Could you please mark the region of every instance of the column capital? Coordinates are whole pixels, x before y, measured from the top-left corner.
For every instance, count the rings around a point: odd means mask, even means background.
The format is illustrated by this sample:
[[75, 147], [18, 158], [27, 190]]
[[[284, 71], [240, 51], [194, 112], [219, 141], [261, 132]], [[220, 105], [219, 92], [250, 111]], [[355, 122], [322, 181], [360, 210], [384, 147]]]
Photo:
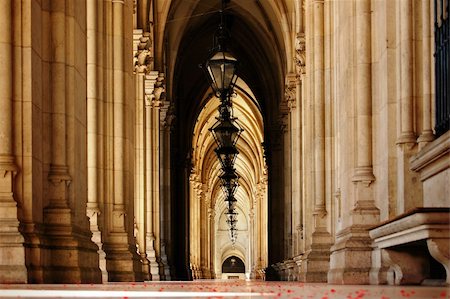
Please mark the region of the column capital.
[[295, 73], [290, 73], [286, 75], [285, 84], [285, 100], [290, 113], [295, 107], [296, 109], [296, 96], [298, 77]]
[[296, 34], [295, 47], [295, 55], [294, 59], [296, 67], [297, 77], [299, 80], [301, 77], [301, 75], [306, 73], [306, 42], [305, 33], [303, 32], [299, 32]]
[[144, 73], [146, 74], [152, 70], [154, 58], [153, 57], [153, 43], [150, 32], [145, 32], [139, 35], [143, 30], [134, 30], [134, 44], [135, 48], [134, 61], [135, 73]]

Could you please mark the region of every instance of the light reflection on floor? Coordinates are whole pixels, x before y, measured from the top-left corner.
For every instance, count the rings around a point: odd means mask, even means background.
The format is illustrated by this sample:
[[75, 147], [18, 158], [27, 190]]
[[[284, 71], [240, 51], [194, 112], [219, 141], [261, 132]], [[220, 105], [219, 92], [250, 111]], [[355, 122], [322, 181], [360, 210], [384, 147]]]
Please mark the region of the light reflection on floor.
[[323, 299], [342, 298], [346, 299], [377, 298], [385, 299], [406, 298], [414, 298], [433, 299], [450, 298], [450, 289], [446, 287], [402, 286], [347, 286], [323, 284], [307, 284], [296, 282], [231, 281], [196, 281], [194, 282], [155, 282], [133, 283], [111, 283], [100, 285], [79, 284], [71, 285], [0, 285], [0, 298], [120, 298], [124, 299], [133, 298], [259, 298], [263, 297], [274, 298], [309, 299]]

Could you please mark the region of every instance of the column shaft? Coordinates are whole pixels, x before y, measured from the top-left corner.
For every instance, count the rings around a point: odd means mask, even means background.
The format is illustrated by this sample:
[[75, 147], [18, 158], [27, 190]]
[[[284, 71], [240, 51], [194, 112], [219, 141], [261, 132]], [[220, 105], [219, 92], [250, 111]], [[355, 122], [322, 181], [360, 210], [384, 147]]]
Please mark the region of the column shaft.
[[1, 117], [0, 118], [0, 163], [3, 168], [5, 164], [13, 165], [12, 154], [13, 156], [13, 131], [12, 127], [13, 105], [12, 99], [13, 95], [13, 76], [12, 69], [13, 65], [12, 48], [12, 4], [10, 0], [0, 2], [0, 17], [2, 21], [2, 25], [0, 28], [0, 51], [1, 55], [0, 72], [1, 83], [0, 94]]
[[27, 283], [28, 279], [27, 270], [25, 266], [25, 256], [24, 239], [18, 229], [19, 225], [17, 206], [14, 191], [14, 186], [15, 176], [18, 170], [14, 163], [13, 148], [13, 78], [12, 25], [12, 1], [8, 0], [0, 1], [0, 18], [1, 22], [0, 31], [0, 109], [0, 217], [1, 221], [0, 232], [0, 282], [5, 283]]
[[125, 114], [124, 83], [124, 45], [123, 47], [124, 40], [123, 33], [124, 35], [123, 20], [124, 15], [123, 12], [124, 1], [114, 0], [112, 2], [113, 18], [113, 91], [114, 137], [114, 211], [124, 211], [125, 207], [124, 206], [125, 189], [124, 185], [125, 177], [125, 125], [124, 118]]
[[421, 62], [422, 76], [419, 80], [418, 84], [421, 84], [422, 95], [422, 131], [418, 141], [421, 147], [423, 147], [434, 139], [432, 128], [432, 100], [433, 100], [431, 88], [432, 84], [431, 79], [433, 53], [431, 53], [431, 45], [433, 37], [431, 29], [431, 8], [432, 2], [428, 1], [422, 1], [421, 12], [422, 29], [421, 34], [421, 40], [422, 52], [419, 59]]
[[356, 166], [353, 181], [366, 181], [370, 182], [374, 180], [372, 169], [372, 100], [371, 71], [371, 21], [370, 0], [355, 1], [356, 9], [356, 24], [355, 28], [356, 32], [356, 97], [355, 101], [357, 114], [356, 145], [357, 157]]
[[65, 27], [65, 2], [61, 1], [51, 1], [51, 14], [50, 18], [51, 24], [51, 39], [53, 56], [51, 66], [51, 81], [52, 119], [52, 148], [51, 161], [50, 176], [59, 174], [67, 176], [66, 145], [66, 69], [66, 53], [65, 40], [66, 36]]
[[401, 133], [398, 143], [413, 143], [415, 142], [413, 118], [413, 92], [414, 88], [413, 83], [413, 55], [412, 38], [413, 34], [412, 15], [413, 11], [412, 6], [412, 1], [399, 1], [400, 21], [400, 36], [401, 40], [400, 47], [400, 106], [401, 119], [400, 128]]
[[313, 1], [314, 9], [314, 72], [314, 138], [315, 154], [314, 158], [315, 174], [315, 211], [322, 213], [326, 212], [325, 209], [325, 142], [325, 110], [324, 87], [324, 5], [323, 1]]

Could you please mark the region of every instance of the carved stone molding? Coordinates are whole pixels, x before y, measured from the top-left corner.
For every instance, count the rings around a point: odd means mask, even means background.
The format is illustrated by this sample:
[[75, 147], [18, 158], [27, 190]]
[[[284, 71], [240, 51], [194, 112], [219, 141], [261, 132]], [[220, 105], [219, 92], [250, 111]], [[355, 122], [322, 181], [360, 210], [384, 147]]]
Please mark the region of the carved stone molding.
[[164, 74], [165, 73], [159, 73], [155, 83], [153, 92], [152, 93], [154, 96], [154, 105], [159, 106], [159, 104], [160, 102], [165, 100], [166, 98], [165, 76]]
[[297, 81], [297, 75], [292, 73], [286, 76], [285, 83], [285, 101], [290, 112], [291, 110], [296, 108], [296, 101]]
[[296, 71], [298, 76], [299, 76], [306, 73], [306, 40], [305, 35], [303, 32], [299, 32], [296, 36], [295, 47], [295, 55], [294, 59], [296, 66]]
[[147, 73], [152, 70], [153, 58], [153, 50], [152, 48], [153, 44], [150, 32], [144, 32], [139, 39], [134, 59], [135, 73]]

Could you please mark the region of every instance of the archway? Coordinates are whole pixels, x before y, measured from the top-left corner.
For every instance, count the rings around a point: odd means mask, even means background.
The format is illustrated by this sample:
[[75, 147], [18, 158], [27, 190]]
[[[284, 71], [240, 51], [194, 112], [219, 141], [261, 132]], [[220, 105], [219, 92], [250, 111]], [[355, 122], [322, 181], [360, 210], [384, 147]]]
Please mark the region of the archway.
[[[198, 66], [205, 61], [212, 43], [212, 37], [220, 19], [219, 15], [220, 1], [213, 3], [204, 0], [192, 1], [183, 1], [173, 0], [167, 12], [164, 28], [164, 46], [160, 53], [165, 53], [167, 80], [167, 96], [172, 100], [176, 121], [172, 129], [171, 149], [172, 197], [171, 220], [172, 218], [171, 233], [173, 243], [170, 250], [176, 277], [183, 280], [197, 277], [202, 268], [215, 269], [211, 265], [212, 257], [201, 259], [209, 255], [198, 253], [206, 250], [199, 243], [199, 231], [194, 236], [190, 228], [194, 219], [208, 219], [208, 211], [205, 206], [201, 213], [200, 202], [193, 201], [194, 196], [210, 196], [210, 202], [221, 201], [219, 193], [213, 194], [218, 185], [199, 180], [198, 172], [207, 169], [211, 172], [209, 177], [217, 177], [219, 169], [214, 165], [216, 158], [210, 153], [207, 163], [196, 170], [193, 133], [204, 110], [208, 108], [209, 118], [214, 119], [216, 111], [214, 106], [206, 108], [210, 100], [207, 78]], [[236, 101], [241, 97], [253, 105], [246, 113], [259, 115], [260, 122], [259, 133], [261, 137], [257, 143], [247, 144], [243, 153], [257, 151], [261, 161], [265, 159], [267, 166], [266, 187], [268, 214], [264, 220], [267, 225], [266, 229], [257, 233], [261, 235], [267, 234], [267, 261], [255, 263], [255, 267], [262, 267], [272, 262], [281, 260], [287, 252], [283, 241], [291, 232], [290, 224], [285, 223], [286, 206], [290, 206], [290, 195], [285, 185], [290, 183], [290, 177], [284, 174], [285, 164], [291, 162], [285, 155], [284, 127], [287, 105], [284, 100], [285, 76], [294, 65], [286, 65], [287, 58], [291, 53], [290, 37], [284, 35], [290, 30], [282, 30], [288, 23], [280, 22], [285, 16], [286, 7], [271, 4], [243, 3], [234, 0], [225, 10], [225, 21], [232, 37], [230, 49], [241, 64], [238, 71], [241, 82]], [[252, 181], [242, 181], [241, 192], [242, 202], [248, 202], [249, 209], [244, 212], [247, 216], [252, 204], [254, 187], [258, 182], [259, 178]], [[255, 171], [251, 157], [241, 154], [244, 162], [238, 172], [250, 174]], [[214, 205], [210, 205], [211, 213], [221, 214]], [[211, 146], [203, 149], [203, 153], [212, 152]], [[197, 216], [192, 215], [190, 211], [197, 211]], [[265, 167], [258, 167], [259, 173]], [[202, 240], [209, 244], [214, 241]], [[214, 123], [210, 122], [206, 130]], [[203, 228], [207, 227], [205, 222]]]
[[238, 218], [238, 238], [236, 243], [233, 247], [228, 237], [228, 228], [225, 218], [226, 205], [220, 186], [220, 166], [214, 151], [216, 146], [209, 129], [214, 123], [220, 101], [214, 97], [208, 100], [199, 115], [193, 133], [192, 148], [192, 168], [190, 176], [190, 262], [193, 278], [214, 278], [220, 270], [224, 255], [228, 255], [237, 250], [245, 261], [248, 277], [256, 277], [256, 273], [267, 265], [267, 167], [264, 159], [262, 146], [263, 138], [263, 119], [252, 92], [243, 81], [239, 79], [236, 90], [236, 96], [233, 100], [234, 113], [244, 130], [237, 144], [240, 153], [236, 161], [235, 166], [240, 178], [240, 186], [236, 194]]

